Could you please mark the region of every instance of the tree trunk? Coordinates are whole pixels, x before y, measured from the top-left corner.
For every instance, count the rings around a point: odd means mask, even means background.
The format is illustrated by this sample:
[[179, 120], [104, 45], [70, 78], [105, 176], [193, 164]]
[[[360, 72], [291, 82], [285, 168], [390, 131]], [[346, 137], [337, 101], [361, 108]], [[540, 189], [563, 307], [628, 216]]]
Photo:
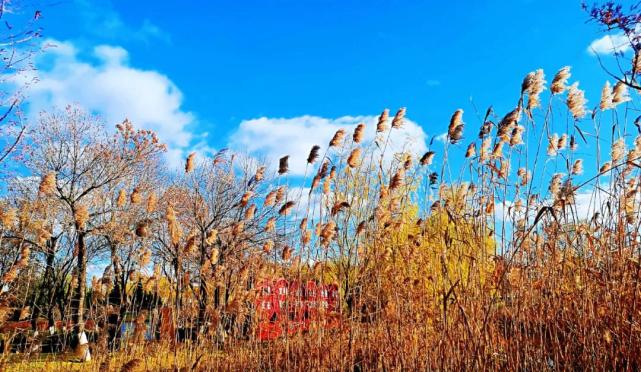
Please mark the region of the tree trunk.
[[78, 238], [77, 245], [78, 251], [77, 260], [77, 286], [72, 301], [72, 320], [75, 330], [78, 334], [84, 332], [84, 317], [86, 282], [87, 260], [87, 255], [85, 241], [86, 232], [78, 231]]
[[109, 302], [113, 302], [117, 304], [119, 311], [115, 314], [110, 314], [108, 317], [109, 325], [108, 325], [112, 333], [109, 339], [109, 344], [114, 350], [119, 346], [122, 335], [122, 323], [126, 314], [127, 307], [126, 286], [121, 266], [117, 258], [116, 246], [111, 243], [111, 263], [113, 270], [114, 287], [112, 291], [109, 295]]
[[206, 279], [202, 272], [202, 267], [206, 264], [207, 260], [207, 253], [205, 241], [205, 232], [201, 233], [200, 256], [200, 269], [201, 267], [199, 278], [199, 309], [197, 327], [198, 332], [200, 333], [201, 329], [205, 324], [206, 316], [206, 308], [208, 299], [208, 295], [206, 285]]
[[176, 278], [176, 284], [175, 289], [176, 293], [175, 304], [175, 308], [173, 312], [174, 322], [176, 333], [172, 336], [174, 337], [174, 341], [178, 341], [178, 332], [177, 332], [181, 325], [179, 321], [179, 316], [181, 305], [181, 283], [183, 279], [180, 274], [180, 261], [178, 255], [178, 251], [174, 261], [174, 271]]
[[53, 268], [55, 257], [57, 238], [53, 237], [46, 242], [46, 249], [45, 253], [46, 257], [46, 264], [39, 287], [38, 292], [34, 298], [32, 308], [34, 311], [32, 315], [32, 327], [34, 331], [37, 330], [37, 321], [40, 316], [43, 307], [45, 308], [48, 320], [48, 326], [50, 327], [55, 324], [49, 315], [52, 314], [55, 304], [53, 300], [55, 291], [54, 287]]
[[53, 318], [53, 312], [55, 305], [55, 301], [54, 301], [56, 290], [56, 283], [53, 264], [54, 265], [57, 241], [57, 239], [51, 239], [51, 245], [47, 251], [46, 266], [43, 285], [47, 287], [47, 297], [45, 298], [46, 302], [48, 324], [49, 328], [55, 326], [55, 321]]

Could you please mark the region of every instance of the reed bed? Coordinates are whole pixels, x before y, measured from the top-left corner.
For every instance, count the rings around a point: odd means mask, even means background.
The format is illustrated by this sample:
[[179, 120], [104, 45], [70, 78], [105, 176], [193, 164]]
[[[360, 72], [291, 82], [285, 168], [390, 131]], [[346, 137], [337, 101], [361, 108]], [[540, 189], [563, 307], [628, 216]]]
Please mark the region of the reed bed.
[[[591, 110], [569, 67], [562, 67], [547, 85], [543, 69], [527, 74], [511, 108], [500, 114], [492, 109], [471, 115], [457, 108], [443, 128], [442, 143], [433, 141], [425, 154], [415, 154], [391, 138], [404, 127], [406, 109], [383, 111], [376, 122], [338, 130], [329, 141], [313, 147], [308, 154], [286, 154], [275, 167], [239, 153], [224, 150], [210, 157], [190, 153], [181, 172], [164, 170], [160, 156], [164, 149], [152, 132], [135, 130], [129, 121], [119, 125], [115, 134], [106, 132], [92, 117], [76, 109], [44, 116], [32, 138], [35, 148], [24, 165], [33, 177], [11, 181], [0, 211], [2, 266], [3, 363], [7, 369], [170, 370], [301, 370], [622, 369], [640, 369], [639, 281], [641, 274], [639, 229], [641, 130], [632, 119], [637, 97], [623, 82], [605, 83], [598, 103]], [[256, 339], [258, 285], [263, 279], [280, 278], [338, 284], [340, 328], [318, 328], [266, 342]], [[71, 364], [60, 359], [76, 360], [77, 333], [89, 332], [92, 362]], [[305, 177], [290, 176], [289, 158], [307, 159]], [[87, 279], [87, 261], [108, 264], [102, 276]], [[44, 354], [44, 345], [56, 336], [65, 354]], [[18, 330], [9, 326], [22, 319], [33, 322], [32, 330]], [[45, 320], [52, 331], [34, 331], [39, 319]], [[123, 323], [134, 327], [129, 335], [121, 330]], [[153, 341], [143, 335], [150, 326]]]

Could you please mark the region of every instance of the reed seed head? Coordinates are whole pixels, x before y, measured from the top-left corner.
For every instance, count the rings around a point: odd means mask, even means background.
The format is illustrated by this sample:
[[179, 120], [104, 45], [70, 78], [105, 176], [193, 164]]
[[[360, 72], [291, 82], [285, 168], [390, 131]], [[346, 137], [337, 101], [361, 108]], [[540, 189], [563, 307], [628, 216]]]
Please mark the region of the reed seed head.
[[185, 171], [186, 173], [190, 173], [194, 169], [195, 165], [195, 156], [196, 156], [195, 152], [193, 152], [189, 154], [186, 160], [185, 167]]
[[567, 87], [566, 86], [567, 81], [571, 75], [569, 66], [565, 66], [558, 71], [554, 77], [552, 83], [551, 87], [551, 91], [553, 95], [563, 93]]

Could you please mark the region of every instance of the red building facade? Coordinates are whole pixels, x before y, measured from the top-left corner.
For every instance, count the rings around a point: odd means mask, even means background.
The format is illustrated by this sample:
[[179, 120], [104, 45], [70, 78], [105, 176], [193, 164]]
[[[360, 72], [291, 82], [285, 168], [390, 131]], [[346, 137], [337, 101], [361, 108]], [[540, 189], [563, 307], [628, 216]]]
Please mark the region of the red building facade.
[[338, 286], [334, 284], [320, 285], [313, 281], [302, 282], [296, 281], [289, 281], [281, 279], [263, 281], [258, 287], [258, 293], [255, 305], [258, 321], [256, 336], [261, 341], [270, 340], [300, 332], [308, 331], [314, 327], [326, 329], [334, 328], [339, 324], [338, 317], [339, 295]]

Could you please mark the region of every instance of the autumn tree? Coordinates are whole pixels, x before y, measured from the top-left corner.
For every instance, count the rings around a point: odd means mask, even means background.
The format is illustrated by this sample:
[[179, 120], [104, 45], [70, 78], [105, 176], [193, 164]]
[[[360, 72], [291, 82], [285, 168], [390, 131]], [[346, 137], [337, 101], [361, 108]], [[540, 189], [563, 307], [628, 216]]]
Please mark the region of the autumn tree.
[[164, 145], [159, 144], [155, 134], [146, 130], [136, 130], [130, 122], [126, 120], [117, 126], [116, 134], [110, 134], [99, 120], [78, 108], [70, 106], [61, 112], [47, 113], [42, 114], [30, 140], [33, 145], [28, 164], [34, 175], [51, 183], [50, 197], [65, 206], [65, 221], [73, 230], [73, 240], [75, 263], [75, 274], [77, 281], [72, 301], [73, 321], [77, 330], [82, 333], [84, 326], [84, 315], [88, 257], [94, 251], [103, 248], [96, 236], [104, 229], [117, 207], [107, 205], [113, 186], [136, 176], [148, 164], [154, 161], [164, 149]]

